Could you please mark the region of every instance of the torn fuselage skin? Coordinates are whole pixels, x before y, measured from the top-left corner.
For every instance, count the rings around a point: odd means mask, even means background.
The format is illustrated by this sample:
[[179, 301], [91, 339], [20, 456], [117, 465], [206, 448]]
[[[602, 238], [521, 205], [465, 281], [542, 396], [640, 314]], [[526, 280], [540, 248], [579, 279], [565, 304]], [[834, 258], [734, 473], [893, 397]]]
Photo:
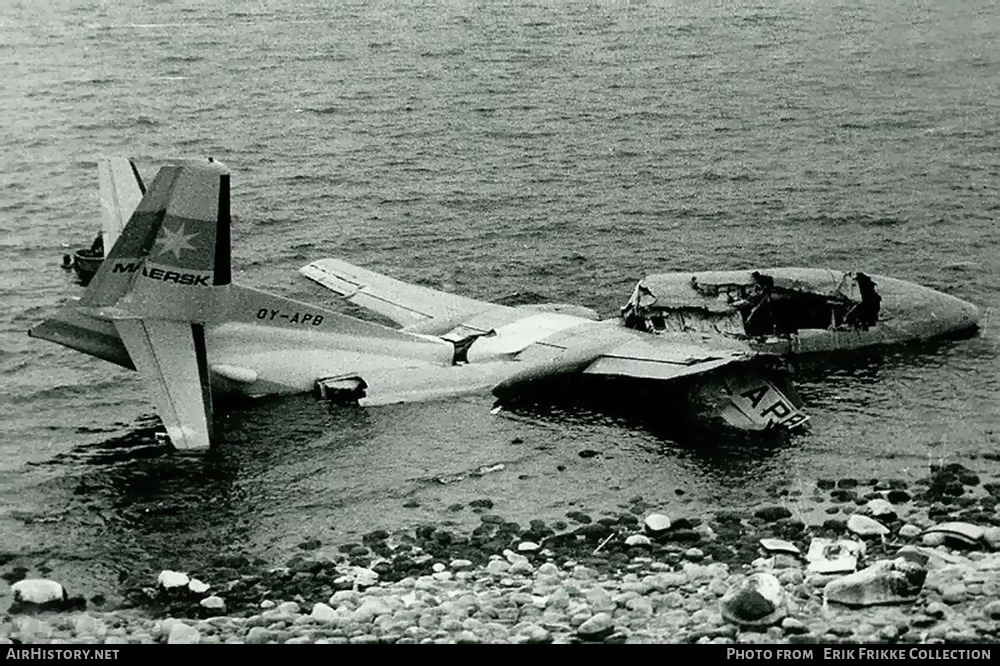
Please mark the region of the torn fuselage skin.
[[864, 273], [802, 268], [776, 268], [758, 270], [652, 275], [640, 281], [621, 313], [624, 326], [656, 333], [679, 332], [721, 335], [744, 342], [753, 350], [766, 353], [785, 354], [832, 351], [924, 339], [975, 329], [978, 324], [978, 309], [958, 298], [906, 281]]

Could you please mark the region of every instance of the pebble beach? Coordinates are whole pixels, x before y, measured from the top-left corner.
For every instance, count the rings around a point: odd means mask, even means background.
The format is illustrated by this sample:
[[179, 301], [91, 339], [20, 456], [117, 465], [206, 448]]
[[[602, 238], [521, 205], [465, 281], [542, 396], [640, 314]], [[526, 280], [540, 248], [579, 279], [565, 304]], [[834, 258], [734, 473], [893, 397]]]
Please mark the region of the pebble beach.
[[[253, 565], [243, 556], [221, 556], [198, 572], [163, 571], [156, 580], [128, 582], [124, 600], [113, 609], [82, 591], [63, 590], [57, 581], [18, 580], [23, 570], [3, 573], [15, 592], [12, 607], [0, 624], [0, 644], [303, 643], [644, 643], [969, 645], [996, 643], [1000, 626], [1000, 516], [996, 511], [1000, 485], [957, 463], [931, 467], [929, 475], [909, 485], [899, 480], [818, 479], [810, 492], [773, 488], [773, 503], [737, 511], [731, 506], [698, 516], [666, 516], [636, 496], [620, 513], [596, 516], [573, 510], [564, 521], [519, 525], [491, 512], [494, 503], [486, 497], [470, 503], [482, 522], [467, 535], [430, 524], [394, 533], [374, 529], [358, 543], [327, 545], [311, 539], [300, 544], [302, 554], [278, 567]], [[823, 543], [842, 546], [832, 557], [815, 558]]]

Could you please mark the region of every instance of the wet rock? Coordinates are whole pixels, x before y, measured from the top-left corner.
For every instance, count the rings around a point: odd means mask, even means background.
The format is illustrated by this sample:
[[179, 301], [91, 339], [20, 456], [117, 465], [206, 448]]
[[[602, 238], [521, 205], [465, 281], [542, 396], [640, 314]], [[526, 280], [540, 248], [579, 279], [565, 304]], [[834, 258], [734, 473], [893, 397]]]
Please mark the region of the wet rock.
[[579, 452], [580, 457], [585, 459], [594, 457], [599, 455], [599, 452], [594, 450], [588, 449], [584, 449]]
[[891, 490], [887, 495], [887, 500], [893, 504], [903, 504], [908, 502], [912, 499], [909, 493], [904, 490]]
[[15, 583], [10, 587], [15, 605], [27, 605], [46, 606], [60, 604], [67, 600], [67, 593], [61, 584], [55, 581], [46, 579], [24, 579]]
[[821, 479], [816, 482], [816, 487], [821, 490], [831, 490], [835, 488], [836, 484], [833, 480]]
[[993, 601], [986, 605], [984, 610], [986, 617], [987, 617], [993, 620], [1000, 620], [1000, 601]]
[[839, 488], [831, 492], [831, 500], [839, 502], [850, 502], [857, 499], [857, 492], [852, 489], [847, 489]]
[[566, 517], [579, 523], [584, 524], [589, 524], [593, 522], [590, 516], [581, 512], [577, 511], [571, 511], [566, 513]]
[[480, 498], [482, 499], [477, 499], [470, 502], [469, 506], [473, 508], [487, 509], [491, 509], [495, 506], [491, 499], [485, 498]]
[[756, 510], [754, 515], [766, 522], [774, 522], [786, 518], [790, 518], [792, 515], [791, 511], [785, 507], [781, 506], [766, 506]]
[[848, 519], [847, 526], [847, 530], [862, 537], [883, 537], [889, 533], [889, 529], [874, 519], [862, 515], [854, 514]]
[[756, 573], [735, 584], [723, 597], [720, 603], [722, 617], [727, 621], [740, 626], [749, 627], [764, 627], [772, 625], [783, 619], [786, 614], [783, 589], [777, 578], [768, 573]]
[[828, 601], [854, 607], [910, 603], [916, 599], [926, 578], [927, 570], [906, 559], [900, 558], [890, 561], [881, 561], [861, 571], [834, 580], [827, 584], [824, 590], [824, 598]]
[[650, 537], [657, 538], [663, 536], [671, 527], [671, 520], [664, 514], [654, 513], [647, 516], [644, 520], [644, 530]]
[[602, 612], [592, 616], [581, 624], [577, 629], [577, 634], [582, 640], [591, 641], [601, 641], [610, 636], [614, 633], [614, 623], [611, 616], [607, 613]]

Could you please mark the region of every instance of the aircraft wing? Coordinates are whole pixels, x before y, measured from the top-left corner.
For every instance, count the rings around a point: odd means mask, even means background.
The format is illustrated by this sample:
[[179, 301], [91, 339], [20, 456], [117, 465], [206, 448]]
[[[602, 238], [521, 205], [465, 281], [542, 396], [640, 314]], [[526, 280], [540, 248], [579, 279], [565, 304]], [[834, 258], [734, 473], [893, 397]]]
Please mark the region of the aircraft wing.
[[[506, 380], [493, 391], [498, 394], [515, 388], [517, 383], [571, 372], [667, 382], [703, 375], [722, 397], [720, 415], [732, 424], [745, 429], [762, 429], [773, 426], [795, 427], [806, 422], [809, 418], [802, 412], [790, 386], [781, 386], [764, 361], [742, 349], [718, 348], [681, 337], [645, 334], [614, 326], [614, 322], [602, 322], [602, 325], [567, 330], [527, 348], [517, 356], [517, 361], [525, 361], [530, 368]], [[725, 366], [734, 366], [734, 372], [714, 373]]]
[[101, 157], [98, 161], [99, 186], [102, 211], [102, 229], [105, 253], [109, 253], [144, 195], [145, 187], [135, 165], [131, 160], [121, 157]]
[[316, 261], [299, 270], [304, 276], [330, 289], [355, 304], [383, 315], [403, 327], [410, 327], [435, 321], [452, 323], [444, 329], [449, 329], [464, 318], [474, 314], [502, 306], [403, 282], [350, 264], [341, 260], [330, 258]]

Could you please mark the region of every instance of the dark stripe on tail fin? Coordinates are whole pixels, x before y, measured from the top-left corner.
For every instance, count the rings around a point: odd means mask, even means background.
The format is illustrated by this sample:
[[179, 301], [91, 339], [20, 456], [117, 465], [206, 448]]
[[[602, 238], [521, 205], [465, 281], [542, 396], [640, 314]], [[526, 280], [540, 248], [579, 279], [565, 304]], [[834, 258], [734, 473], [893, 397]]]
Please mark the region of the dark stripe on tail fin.
[[214, 283], [216, 287], [231, 284], [231, 221], [230, 198], [230, 174], [222, 174], [220, 178], [218, 216], [215, 244]]
[[129, 160], [131, 168], [136, 180], [137, 185], [142, 193], [145, 194], [146, 190], [143, 179], [142, 178], [134, 161], [133, 160]]
[[197, 361], [203, 404], [207, 421], [209, 439], [214, 431], [213, 423], [213, 410], [210, 379], [210, 375], [205, 338], [204, 325], [197, 323], [192, 323], [192, 333]]

